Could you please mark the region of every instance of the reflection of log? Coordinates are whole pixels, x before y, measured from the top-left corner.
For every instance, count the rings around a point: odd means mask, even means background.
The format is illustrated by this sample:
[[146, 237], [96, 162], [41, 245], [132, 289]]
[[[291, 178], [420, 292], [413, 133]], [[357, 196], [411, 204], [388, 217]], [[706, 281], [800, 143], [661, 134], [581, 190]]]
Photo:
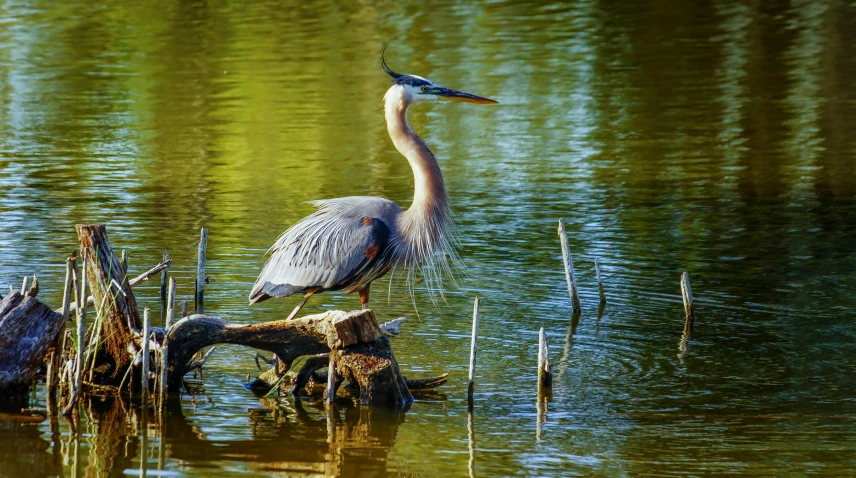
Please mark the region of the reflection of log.
[[175, 324], [169, 331], [169, 390], [174, 391], [179, 389], [183, 375], [189, 371], [188, 366], [194, 354], [204, 347], [220, 343], [238, 344], [276, 353], [287, 369], [297, 357], [332, 352], [336, 354], [337, 372], [360, 388], [361, 404], [384, 404], [404, 408], [412, 402], [412, 397], [401, 375], [386, 337], [377, 322], [372, 310], [368, 309], [352, 312], [332, 311], [291, 320], [240, 326], [232, 325], [221, 318], [203, 315], [194, 315]]
[[60, 460], [50, 454], [48, 448], [49, 444], [45, 439], [41, 427], [34, 425], [39, 422], [44, 421], [44, 417], [34, 417], [22, 415], [8, 415], [0, 413], [0, 468], [0, 476], [18, 477], [63, 476], [63, 468]]
[[54, 312], [47, 306], [29, 295], [25, 296], [16, 291], [9, 294], [0, 302], [0, 398], [6, 405], [18, 407], [21, 403], [26, 406], [28, 391], [35, 374], [64, 324], [62, 315]]
[[102, 223], [92, 225], [76, 225], [82, 254], [88, 262], [88, 280], [94, 301], [103, 324], [101, 330], [104, 343], [98, 350], [109, 357], [112, 363], [106, 382], [118, 385], [131, 360], [128, 347], [137, 346], [133, 336], [140, 331], [140, 320], [135, 299], [127, 277], [125, 268], [115, 255], [106, 234], [106, 228]]

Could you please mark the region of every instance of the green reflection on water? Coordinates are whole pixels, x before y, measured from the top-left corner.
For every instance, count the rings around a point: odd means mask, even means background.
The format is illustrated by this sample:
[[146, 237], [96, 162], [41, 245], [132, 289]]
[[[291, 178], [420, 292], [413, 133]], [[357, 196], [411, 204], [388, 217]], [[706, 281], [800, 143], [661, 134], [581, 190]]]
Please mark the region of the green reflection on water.
[[[460, 226], [469, 280], [438, 309], [417, 291], [418, 320], [405, 289], [397, 284], [377, 307], [381, 318], [412, 317], [393, 346], [406, 374], [452, 373], [446, 401], [418, 402], [404, 419], [377, 419], [378, 433], [343, 441], [341, 453], [375, 457], [370, 473], [467, 474], [471, 463], [464, 401], [471, 295], [482, 295], [483, 307], [472, 470], [484, 475], [809, 474], [847, 475], [853, 473], [856, 365], [852, 359], [856, 214], [854, 15], [843, 1], [780, 5], [733, 2], [583, 2], [571, 5], [501, 2], [477, 5], [440, 4], [159, 2], [146, 4], [6, 3], [0, 9], [0, 277], [9, 284], [34, 271], [42, 281], [42, 299], [58, 305], [64, 256], [75, 247], [74, 222], [107, 222], [114, 246], [128, 248], [135, 273], [170, 249], [181, 296], [190, 297], [198, 226], [211, 230], [207, 310], [243, 323], [270, 320], [294, 304], [275, 300], [249, 309], [245, 299], [267, 249], [281, 231], [311, 210], [305, 200], [349, 195], [380, 195], [408, 205], [412, 173], [389, 142], [379, 109], [388, 81], [379, 69], [379, 48], [401, 31], [407, 33], [389, 48], [393, 68], [498, 99], [502, 105], [488, 109], [454, 105], [417, 107], [410, 119], [440, 158]], [[207, 475], [212, 466], [233, 474], [287, 469], [294, 462], [318, 474], [358, 474], [357, 468], [331, 470], [325, 416], [313, 415], [317, 431], [287, 409], [280, 422], [270, 416], [238, 385], [252, 365], [249, 351], [224, 346], [206, 377], [211, 402], [185, 403], [174, 424], [189, 436], [171, 441], [165, 467], [183, 475]], [[58, 458], [50, 428], [0, 419], [0, 471], [69, 473], [69, 464]], [[140, 448], [121, 445], [109, 466], [89, 442], [132, 443], [140, 432], [97, 414], [87, 424], [87, 468], [139, 469]], [[545, 325], [561, 366], [544, 424], [538, 427], [534, 384], [537, 329]], [[573, 334], [554, 231], [558, 216], [567, 220], [585, 310]], [[677, 275], [690, 270], [700, 316], [683, 362], [676, 357], [682, 327]], [[599, 321], [592, 265], [599, 257], [610, 301]], [[355, 308], [356, 297], [320, 296], [312, 308]], [[158, 308], [156, 283], [139, 288], [140, 304]], [[70, 430], [60, 427], [60, 440], [68, 443]]]

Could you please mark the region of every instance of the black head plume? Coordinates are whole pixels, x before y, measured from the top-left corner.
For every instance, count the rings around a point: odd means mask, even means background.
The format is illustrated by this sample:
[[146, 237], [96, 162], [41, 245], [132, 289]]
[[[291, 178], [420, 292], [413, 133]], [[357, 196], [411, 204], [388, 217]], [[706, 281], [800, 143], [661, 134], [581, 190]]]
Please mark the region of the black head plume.
[[385, 61], [385, 51], [389, 45], [403, 33], [401, 33], [395, 37], [387, 43], [384, 47], [382, 51], [382, 69], [395, 80], [398, 80], [405, 75], [394, 72], [389, 68]]
[[401, 33], [385, 45], [382, 51], [382, 70], [393, 78], [393, 83], [398, 85], [423, 86], [430, 86], [432, 83], [422, 78], [406, 74], [396, 73], [389, 68], [385, 61], [385, 51], [389, 45], [396, 39], [404, 33]]

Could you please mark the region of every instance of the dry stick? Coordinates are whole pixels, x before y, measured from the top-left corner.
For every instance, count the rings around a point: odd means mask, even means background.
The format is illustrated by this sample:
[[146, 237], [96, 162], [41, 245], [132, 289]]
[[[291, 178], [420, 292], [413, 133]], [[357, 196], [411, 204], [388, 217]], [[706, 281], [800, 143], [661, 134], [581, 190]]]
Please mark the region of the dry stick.
[[183, 318], [187, 317], [187, 301], [182, 301], [181, 306], [181, 318]]
[[574, 277], [573, 263], [570, 252], [567, 235], [565, 229], [564, 219], [560, 218], [558, 225], [558, 234], [560, 238], [564, 262], [564, 265], [569, 294], [571, 299], [574, 314], [580, 314], [581, 310], [579, 297]]
[[682, 272], [680, 283], [686, 320], [688, 331], [692, 331], [694, 323], [695, 317], [692, 292], [689, 277], [687, 272]]
[[602, 305], [606, 303], [606, 299], [603, 284], [601, 278], [599, 266], [599, 262], [597, 258], [595, 258], [595, 268], [596, 276], [598, 284], [598, 291], [600, 299], [600, 304]]
[[56, 338], [54, 345], [54, 350], [50, 361], [47, 382], [47, 386], [49, 397], [53, 398], [59, 381], [59, 370], [61, 366], [61, 359], [64, 351], [65, 339], [65, 325], [69, 319], [74, 273], [73, 274], [74, 258], [68, 257], [66, 264], [66, 277], [64, 285], [62, 308], [63, 326]]
[[168, 375], [168, 334], [171, 326], [174, 313], [176, 283], [174, 277], [169, 277], [169, 289], [167, 299], [167, 307], [165, 321], [165, 328], [164, 337], [161, 350], [161, 371], [159, 397], [159, 407], [162, 413], [167, 393]]
[[28, 278], [26, 275], [23, 279], [23, 281], [20, 293], [21, 295], [25, 295], [27, 291], [28, 279]]
[[149, 385], [149, 369], [150, 359], [149, 355], [150, 347], [150, 342], [149, 338], [150, 332], [150, 310], [147, 306], [144, 310], [143, 326], [142, 361], [142, 365], [141, 382], [143, 398], [145, 402]]
[[331, 351], [329, 355], [328, 376], [327, 387], [325, 395], [325, 402], [328, 404], [333, 404], [334, 402], [336, 393], [335, 386], [336, 371], [335, 366], [335, 351]]
[[195, 312], [198, 314], [204, 313], [204, 290], [206, 266], [206, 258], [208, 234], [208, 230], [204, 228], [201, 228], [201, 234], [198, 249], [197, 277], [196, 282], [196, 290], [195, 294], [196, 300]]
[[541, 326], [539, 334], [538, 365], [538, 387], [539, 391], [545, 388], [549, 389], [552, 385], [552, 371], [549, 359], [549, 347], [544, 328]]
[[86, 300], [87, 274], [87, 258], [84, 254], [82, 262], [83, 262], [79, 293], [77, 295], [77, 346], [75, 362], [74, 381], [72, 390], [72, 394], [67, 405], [62, 414], [67, 416], [71, 414], [74, 408], [76, 401], [79, 397], [82, 386], [83, 360], [83, 353], [85, 337], [85, 327], [86, 309], [84, 305]]
[[216, 350], [217, 346], [213, 346], [206, 352], [205, 352], [201, 359], [196, 361], [192, 362], [188, 368], [188, 370], [198, 369], [200, 381], [203, 379], [202, 374], [202, 367], [206, 364], [208, 359], [215, 350]]
[[167, 258], [163, 261], [144, 273], [130, 280], [129, 283], [131, 287], [134, 287], [142, 282], [149, 280], [153, 276], [160, 272], [166, 273], [166, 269], [171, 265], [171, 260]]
[[480, 302], [479, 296], [476, 296], [474, 301], [473, 312], [473, 320], [471, 340], [471, 346], [469, 368], [467, 397], [468, 401], [468, 405], [471, 409], [473, 405], [474, 383], [474, 372], [476, 363], [477, 351], [477, 342], [479, 322]]
[[167, 263], [167, 267], [164, 268], [162, 272], [161, 279], [160, 296], [162, 301], [167, 299], [167, 283], [168, 267], [170, 262], [168, 251], [164, 250], [162, 263]]

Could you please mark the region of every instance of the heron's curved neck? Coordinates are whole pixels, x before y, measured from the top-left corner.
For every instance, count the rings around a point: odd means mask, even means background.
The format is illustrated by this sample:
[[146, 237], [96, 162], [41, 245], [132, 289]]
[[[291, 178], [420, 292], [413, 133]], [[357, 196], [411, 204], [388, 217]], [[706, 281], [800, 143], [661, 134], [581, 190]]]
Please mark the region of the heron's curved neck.
[[385, 115], [388, 132], [397, 150], [408, 159], [414, 175], [414, 195], [411, 207], [404, 213], [413, 226], [428, 219], [438, 223], [429, 225], [441, 228], [440, 234], [444, 234], [450, 214], [446, 189], [440, 169], [435, 157], [426, 144], [414, 132], [407, 119], [407, 111], [409, 104], [404, 89], [398, 85], [393, 85], [385, 96]]

